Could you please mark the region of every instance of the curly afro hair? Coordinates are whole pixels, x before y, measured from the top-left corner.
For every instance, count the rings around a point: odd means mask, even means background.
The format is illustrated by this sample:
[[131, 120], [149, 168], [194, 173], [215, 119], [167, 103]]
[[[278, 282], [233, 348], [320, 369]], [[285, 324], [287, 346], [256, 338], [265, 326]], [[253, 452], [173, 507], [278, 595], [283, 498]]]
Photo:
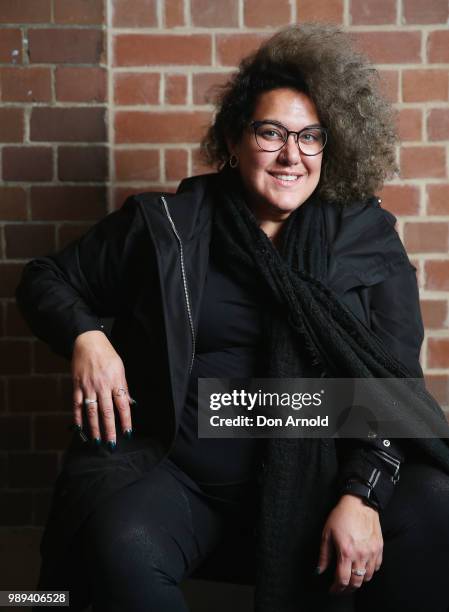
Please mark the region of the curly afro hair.
[[237, 143], [251, 118], [258, 96], [266, 91], [287, 87], [306, 93], [314, 102], [321, 122], [327, 128], [329, 137], [324, 153], [320, 180], [316, 192], [323, 198], [340, 204], [369, 197], [390, 177], [398, 170], [395, 161], [395, 146], [397, 142], [394, 111], [381, 93], [378, 73], [365, 57], [353, 49], [349, 35], [336, 26], [328, 24], [306, 23], [285, 27], [268, 40], [255, 52], [241, 61], [238, 70], [226, 84], [217, 87], [215, 101], [216, 111], [214, 121], [201, 143], [202, 157], [207, 164], [220, 168], [228, 161], [229, 155], [226, 143], [226, 137]]

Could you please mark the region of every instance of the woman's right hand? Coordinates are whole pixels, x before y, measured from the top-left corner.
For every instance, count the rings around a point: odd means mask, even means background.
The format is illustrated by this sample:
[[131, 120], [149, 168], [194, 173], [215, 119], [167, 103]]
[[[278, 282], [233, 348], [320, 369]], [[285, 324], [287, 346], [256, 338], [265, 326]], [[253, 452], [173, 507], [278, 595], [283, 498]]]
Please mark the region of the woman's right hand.
[[[95, 444], [99, 446], [102, 440], [106, 441], [110, 450], [114, 450], [116, 445], [116, 437], [114, 407], [117, 409], [123, 433], [127, 438], [131, 436], [132, 428], [130, 404], [134, 402], [129, 395], [123, 362], [104, 333], [96, 330], [81, 333], [75, 340], [71, 364], [73, 388], [74, 423], [86, 431], [88, 425], [91, 436]], [[84, 403], [89, 398], [97, 401], [90, 403]], [[83, 423], [83, 418], [87, 419], [87, 423]]]

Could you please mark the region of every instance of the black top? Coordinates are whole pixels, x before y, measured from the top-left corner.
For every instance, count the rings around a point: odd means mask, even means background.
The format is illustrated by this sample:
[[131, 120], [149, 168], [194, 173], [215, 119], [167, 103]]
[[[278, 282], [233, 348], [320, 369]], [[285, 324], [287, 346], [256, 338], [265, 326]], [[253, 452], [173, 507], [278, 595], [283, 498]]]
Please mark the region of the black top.
[[228, 438], [222, 439], [198, 438], [198, 378], [240, 378], [261, 376], [261, 370], [259, 345], [261, 338], [262, 323], [261, 319], [262, 313], [259, 300], [221, 268], [211, 254], [201, 306], [196, 345], [196, 351], [184, 409], [175, 442], [169, 457], [199, 484], [226, 484], [247, 482], [253, 476], [256, 460], [257, 440], [248, 438]]

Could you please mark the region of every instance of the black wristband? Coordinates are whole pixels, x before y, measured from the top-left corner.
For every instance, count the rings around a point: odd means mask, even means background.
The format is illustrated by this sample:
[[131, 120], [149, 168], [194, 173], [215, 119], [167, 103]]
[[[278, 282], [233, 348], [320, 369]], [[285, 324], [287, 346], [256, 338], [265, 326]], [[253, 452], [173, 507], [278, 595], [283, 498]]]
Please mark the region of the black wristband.
[[379, 511], [380, 507], [377, 501], [374, 497], [373, 490], [368, 484], [361, 481], [353, 479], [348, 479], [345, 483], [341, 491], [341, 495], [346, 494], [351, 494], [357, 496], [361, 498], [365, 504]]

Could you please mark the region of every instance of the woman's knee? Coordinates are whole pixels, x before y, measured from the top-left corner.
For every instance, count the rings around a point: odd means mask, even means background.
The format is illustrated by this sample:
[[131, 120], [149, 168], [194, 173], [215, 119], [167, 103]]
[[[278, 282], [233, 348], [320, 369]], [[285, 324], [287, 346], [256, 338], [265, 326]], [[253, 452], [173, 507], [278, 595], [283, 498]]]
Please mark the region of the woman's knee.
[[175, 582], [180, 581], [185, 570], [185, 565], [182, 553], [170, 534], [164, 527], [154, 524], [149, 517], [145, 522], [137, 520], [130, 520], [125, 523], [106, 521], [96, 521], [88, 526], [84, 539], [84, 555], [88, 560], [89, 567], [98, 579], [100, 574], [113, 579], [132, 581], [141, 578], [144, 574], [147, 581], [160, 581], [167, 580]]

